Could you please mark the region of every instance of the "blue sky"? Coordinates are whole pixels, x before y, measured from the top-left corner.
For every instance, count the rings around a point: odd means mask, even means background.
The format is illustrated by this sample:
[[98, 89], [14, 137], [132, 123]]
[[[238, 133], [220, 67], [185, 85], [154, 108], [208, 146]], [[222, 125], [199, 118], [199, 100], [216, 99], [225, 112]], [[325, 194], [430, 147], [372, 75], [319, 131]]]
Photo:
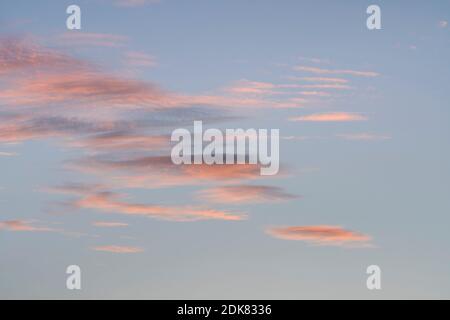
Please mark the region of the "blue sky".
[[[449, 298], [450, 290], [447, 249], [449, 242], [449, 110], [450, 2], [380, 1], [382, 29], [370, 31], [366, 27], [368, 1], [135, 1], [93, 0], [76, 2], [82, 10], [82, 29], [69, 31], [65, 24], [68, 1], [3, 1], [0, 7], [0, 173], [0, 298], [256, 298], [362, 298]], [[168, 161], [171, 130], [181, 127], [190, 128], [194, 120], [201, 120], [210, 128], [280, 128], [280, 175], [263, 179], [250, 167], [173, 167]], [[82, 267], [82, 291], [70, 291], [65, 288], [66, 266], [74, 264]], [[382, 269], [382, 291], [366, 290], [366, 268], [373, 263]]]

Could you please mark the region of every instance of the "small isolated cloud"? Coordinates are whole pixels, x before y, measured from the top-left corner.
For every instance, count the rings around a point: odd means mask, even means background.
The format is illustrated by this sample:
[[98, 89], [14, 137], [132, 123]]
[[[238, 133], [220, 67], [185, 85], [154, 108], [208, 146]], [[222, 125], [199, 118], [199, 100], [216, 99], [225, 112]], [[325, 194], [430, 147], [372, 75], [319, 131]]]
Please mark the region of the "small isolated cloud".
[[337, 112], [331, 113], [317, 113], [304, 116], [294, 117], [289, 118], [290, 121], [295, 121], [316, 122], [337, 122], [360, 121], [364, 121], [369, 119], [365, 116], [357, 113]]
[[134, 67], [153, 67], [157, 65], [155, 57], [151, 55], [141, 52], [134, 51], [130, 51], [125, 54], [125, 57], [127, 65]]
[[439, 26], [442, 28], [446, 28], [448, 25], [448, 21], [444, 20], [440, 20], [442, 21], [439, 21]]
[[312, 226], [301, 226], [279, 227], [273, 227], [266, 230], [267, 234], [275, 238], [286, 240], [306, 241], [307, 242], [316, 245], [341, 246], [350, 247], [366, 247], [370, 246], [371, 237], [367, 235], [360, 233], [344, 229], [340, 226], [320, 225], [314, 225]]
[[106, 246], [101, 246], [93, 247], [92, 250], [97, 251], [115, 253], [124, 254], [135, 253], [139, 253], [144, 251], [142, 248], [129, 246], [128, 246], [108, 245]]
[[386, 135], [380, 135], [369, 133], [351, 133], [349, 134], [337, 134], [336, 136], [343, 139], [347, 140], [356, 141], [375, 141], [386, 140], [391, 139], [391, 137]]
[[97, 221], [95, 222], [93, 222], [92, 225], [97, 227], [112, 228], [121, 227], [125, 227], [129, 225], [128, 223], [116, 222], [115, 222]]
[[18, 154], [14, 152], [0, 152], [0, 157], [8, 157], [17, 156]]
[[285, 192], [282, 188], [270, 186], [256, 185], [238, 185], [234, 186], [225, 186], [213, 188], [199, 192], [199, 196], [204, 200], [217, 203], [249, 203], [272, 202], [290, 200], [298, 197], [296, 196]]
[[299, 94], [305, 96], [312, 96], [323, 97], [330, 96], [330, 94], [326, 92], [322, 91], [300, 91]]
[[344, 84], [350, 82], [346, 79], [340, 78], [321, 77], [304, 77], [299, 79], [309, 82], [315, 82], [332, 83], [339, 83]]
[[358, 76], [365, 77], [375, 77], [379, 76], [379, 73], [371, 71], [363, 71], [344, 69], [326, 69], [314, 67], [302, 66], [295, 66], [294, 69], [296, 71], [308, 72], [310, 73], [323, 75], [328, 74], [332, 75], [330, 74], [339, 75], [337, 74], [344, 75]]

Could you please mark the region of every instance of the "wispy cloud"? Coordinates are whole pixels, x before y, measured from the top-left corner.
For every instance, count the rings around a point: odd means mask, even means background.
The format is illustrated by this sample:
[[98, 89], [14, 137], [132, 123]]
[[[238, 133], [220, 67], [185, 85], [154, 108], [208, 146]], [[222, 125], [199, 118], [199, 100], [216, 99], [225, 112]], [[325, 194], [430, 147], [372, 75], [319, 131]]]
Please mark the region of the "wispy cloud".
[[357, 113], [337, 112], [331, 113], [317, 113], [304, 116], [294, 117], [289, 118], [290, 121], [295, 121], [316, 122], [340, 122], [359, 121], [369, 120], [366, 116]]
[[66, 203], [71, 207], [81, 209], [91, 209], [109, 213], [113, 213], [131, 216], [139, 216], [171, 221], [179, 221], [220, 220], [238, 221], [246, 218], [245, 214], [232, 213], [227, 211], [217, 210], [200, 206], [170, 206], [136, 203], [128, 202], [123, 200], [123, 195], [113, 192], [107, 191], [100, 186], [78, 185], [64, 185], [59, 187], [49, 188], [48, 191], [55, 192], [60, 192], [79, 195], [80, 198]]
[[164, 220], [175, 221], [182, 221], [215, 220], [227, 220], [234, 221], [243, 220], [246, 216], [234, 214], [224, 211], [190, 206], [180, 207], [153, 205], [127, 202], [119, 200], [119, 195], [109, 192], [104, 192], [100, 193], [88, 195], [79, 200], [74, 202], [74, 205], [79, 208], [93, 209], [107, 212], [111, 212], [121, 214], [156, 218]]
[[139, 247], [129, 246], [110, 245], [106, 245], [104, 246], [97, 246], [92, 248], [92, 250], [96, 251], [113, 253], [124, 254], [139, 253], [144, 251], [145, 250]]
[[446, 28], [448, 25], [448, 21], [444, 20], [440, 20], [442, 21], [438, 21], [440, 22], [438, 23], [441, 28]]
[[108, 228], [125, 227], [129, 225], [128, 223], [119, 222], [101, 221], [96, 221], [91, 223], [93, 224], [91, 225], [98, 227]]
[[349, 82], [349, 80], [342, 78], [321, 77], [303, 77], [297, 79], [310, 82], [317, 82], [332, 83], [336, 83], [345, 84]]
[[302, 226], [276, 227], [268, 228], [266, 231], [269, 235], [278, 239], [304, 241], [316, 245], [338, 246], [353, 247], [366, 247], [370, 246], [371, 237], [361, 233], [344, 229], [340, 226], [320, 225], [315, 225], [311, 226]]
[[42, 68], [59, 69], [64, 68], [69, 65], [76, 65], [82, 68], [85, 64], [67, 55], [48, 48], [43, 48], [29, 39], [4, 38], [0, 40], [0, 75], [7, 73], [16, 72], [25, 70], [29, 71], [36, 70], [36, 71], [44, 69]]
[[290, 200], [299, 197], [286, 192], [282, 188], [270, 186], [256, 185], [235, 185], [233, 186], [222, 186], [200, 191], [198, 194], [201, 199], [211, 202], [220, 203], [251, 203], [274, 202]]
[[[0, 150], [0, 157], [8, 157], [17, 156], [18, 154], [14, 152], [1, 152]], [[0, 140], [1, 142], [1, 138]]]
[[140, 134], [134, 134], [120, 131], [118, 132], [111, 132], [90, 136], [83, 139], [78, 139], [70, 143], [71, 146], [84, 148], [94, 152], [105, 151], [109, 152], [114, 151], [128, 151], [126, 152], [141, 150], [149, 151], [152, 150], [160, 150], [166, 148], [170, 145], [170, 137], [166, 136], [156, 136]]
[[126, 65], [134, 67], [153, 67], [157, 65], [156, 58], [153, 56], [149, 54], [142, 52], [132, 51], [130, 51], [125, 53], [125, 61]]
[[226, 181], [230, 183], [234, 181], [260, 179], [260, 164], [218, 164], [210, 165], [204, 164], [179, 166], [174, 164], [169, 156], [143, 156], [124, 160], [108, 159], [97, 157], [89, 157], [68, 163], [67, 167], [83, 172], [100, 176], [105, 176], [114, 177], [108, 183], [112, 183], [116, 182], [118, 186], [155, 188], [159, 187], [181, 185], [196, 185], [206, 183], [212, 181]]
[[379, 76], [379, 73], [371, 71], [363, 71], [344, 69], [327, 69], [314, 67], [304, 66], [295, 66], [294, 69], [295, 71], [299, 71], [312, 73], [317, 74], [329, 74], [358, 76], [365, 77], [375, 77]]
[[347, 134], [337, 134], [336, 136], [343, 139], [347, 140], [360, 141], [373, 141], [386, 140], [391, 139], [391, 137], [387, 135], [382, 135], [370, 133], [349, 133]]
[[7, 221], [0, 221], [0, 230], [3, 229], [3, 230], [19, 232], [45, 232], [54, 231], [56, 230], [48, 227], [36, 225], [34, 221], [16, 220], [9, 220]]

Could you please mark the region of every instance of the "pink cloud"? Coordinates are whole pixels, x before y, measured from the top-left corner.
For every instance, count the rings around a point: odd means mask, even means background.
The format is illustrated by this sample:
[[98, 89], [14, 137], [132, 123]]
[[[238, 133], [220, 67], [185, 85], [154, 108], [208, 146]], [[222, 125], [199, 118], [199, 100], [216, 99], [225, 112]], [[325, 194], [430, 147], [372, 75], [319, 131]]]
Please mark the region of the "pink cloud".
[[119, 200], [119, 196], [116, 194], [108, 192], [99, 193], [87, 195], [73, 203], [75, 207], [80, 208], [91, 209], [109, 212], [114, 212], [119, 214], [139, 216], [158, 218], [159, 219], [173, 221], [188, 221], [209, 220], [213, 219], [234, 221], [243, 220], [246, 216], [233, 214], [225, 211], [189, 206], [179, 207], [141, 204], [131, 203]]
[[290, 121], [295, 121], [316, 122], [340, 122], [357, 121], [361, 121], [368, 120], [367, 117], [360, 114], [355, 113], [337, 112], [331, 113], [320, 113], [312, 114], [304, 116], [294, 117], [289, 118]]
[[170, 137], [166, 136], [155, 136], [139, 134], [130, 134], [119, 132], [113, 132], [88, 137], [83, 139], [78, 139], [70, 143], [71, 146], [84, 148], [95, 152], [102, 151], [118, 151], [143, 150], [147, 151], [152, 150], [160, 150], [169, 147], [170, 143]]
[[25, 232], [42, 232], [55, 231], [54, 229], [46, 227], [36, 226], [34, 225], [32, 221], [16, 220], [10, 220], [6, 221], [0, 221], [0, 229], [9, 230], [7, 231]]
[[55, 192], [59, 192], [78, 195], [80, 199], [72, 200], [68, 203], [70, 207], [82, 209], [89, 209], [131, 216], [136, 216], [147, 217], [171, 221], [188, 221], [211, 220], [220, 220], [237, 221], [245, 219], [246, 215], [233, 213], [227, 211], [217, 210], [200, 206], [169, 206], [137, 203], [133, 203], [122, 200], [123, 196], [114, 192], [106, 191], [102, 186], [96, 185], [92, 186], [86, 185], [71, 184], [65, 186], [50, 188], [46, 191]]
[[233, 186], [224, 186], [207, 189], [199, 192], [198, 194], [201, 199], [211, 202], [220, 203], [251, 203], [274, 202], [290, 200], [298, 197], [288, 193], [278, 187], [255, 185], [235, 185]]
[[273, 227], [266, 230], [268, 234], [275, 238], [286, 240], [290, 240], [305, 241], [317, 245], [342, 246], [361, 246], [365, 247], [370, 246], [371, 237], [364, 234], [344, 229], [339, 226], [317, 225], [315, 226], [302, 226], [280, 227]]

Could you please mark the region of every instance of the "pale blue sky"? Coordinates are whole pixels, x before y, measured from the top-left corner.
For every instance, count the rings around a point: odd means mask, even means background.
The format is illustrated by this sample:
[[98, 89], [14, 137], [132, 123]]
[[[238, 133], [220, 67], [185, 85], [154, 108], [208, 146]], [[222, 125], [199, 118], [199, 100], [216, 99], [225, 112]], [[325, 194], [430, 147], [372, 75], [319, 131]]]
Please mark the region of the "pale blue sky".
[[[1, 57], [4, 63], [0, 73], [0, 121], [0, 138], [6, 136], [11, 114], [27, 118], [25, 122], [36, 137], [11, 143], [0, 139], [0, 298], [236, 298], [364, 298], [450, 298], [449, 255], [449, 171], [450, 31], [450, 1], [394, 1], [181, 1], [167, 0], [130, 7], [111, 0], [69, 1], [15, 1], [0, 3]], [[72, 167], [86, 157], [127, 160], [154, 154], [132, 149], [120, 153], [74, 147], [87, 136], [106, 133], [101, 130], [90, 131], [75, 120], [96, 123], [103, 119], [122, 121], [141, 121], [137, 133], [168, 134], [175, 126], [189, 127], [193, 120], [204, 120], [212, 128], [279, 128], [282, 137], [280, 159], [286, 172], [278, 177], [236, 183], [279, 187], [300, 198], [264, 203], [205, 203], [196, 192], [227, 183], [221, 179], [198, 185], [195, 175], [171, 187], [159, 186], [169, 177], [147, 174], [147, 185], [131, 185], [130, 176], [117, 182], [115, 174], [127, 174], [135, 178], [144, 173], [133, 168], [105, 171], [90, 164], [98, 174]], [[189, 100], [188, 106], [148, 112], [140, 108], [116, 111], [124, 105], [114, 96], [78, 98], [66, 92], [40, 90], [39, 83], [50, 83], [45, 58], [21, 70], [6, 68], [31, 62], [6, 55], [8, 41], [18, 41], [23, 48], [60, 54], [75, 59], [63, 64], [63, 73], [79, 85], [78, 69], [69, 71], [72, 63], [89, 62], [89, 75], [108, 75], [118, 82], [105, 82], [106, 91], [123, 79], [133, 79], [146, 88], [151, 83], [170, 95]], [[161, 220], [67, 205], [83, 195], [48, 191], [73, 183], [107, 185], [107, 191], [123, 194], [126, 202], [174, 207], [199, 206], [248, 214], [248, 219], [240, 221], [209, 220], [186, 222]], [[321, 225], [337, 226], [371, 237], [370, 246], [322, 244], [273, 238], [266, 231], [273, 226], [316, 226]], [[253, 106], [247, 106], [230, 90], [252, 82], [271, 84], [274, 91], [290, 91], [279, 86], [294, 83], [300, 87], [287, 94], [263, 94]], [[293, 117], [338, 113], [363, 115], [367, 120], [338, 122], [290, 121]], [[82, 291], [76, 292], [65, 289], [65, 267], [73, 263], [82, 267]], [[66, 6], [75, 3], [82, 9], [82, 31], [66, 31]], [[382, 8], [382, 30], [369, 31], [366, 27], [366, 7], [374, 2]], [[382, 291], [366, 290], [366, 266], [375, 264], [382, 268]], [[323, 84], [317, 77], [345, 80], [346, 89], [306, 87]], [[131, 254], [97, 251], [92, 248], [111, 245], [143, 249]], [[100, 228], [92, 225], [96, 220], [128, 223], [128, 227]], [[4, 221], [20, 221], [38, 229], [18, 232]], [[297, 106], [283, 109], [275, 104], [292, 102], [292, 97], [305, 99]], [[65, 101], [43, 103], [61, 93]], [[375, 72], [377, 76], [357, 76], [354, 72]], [[71, 119], [71, 125], [57, 125], [65, 117]], [[149, 98], [138, 90], [138, 103]], [[21, 97], [33, 97], [29, 102], [19, 103]], [[42, 63], [43, 74], [35, 73]], [[57, 81], [66, 80], [59, 72]], [[74, 33], [83, 35], [71, 40]]]

